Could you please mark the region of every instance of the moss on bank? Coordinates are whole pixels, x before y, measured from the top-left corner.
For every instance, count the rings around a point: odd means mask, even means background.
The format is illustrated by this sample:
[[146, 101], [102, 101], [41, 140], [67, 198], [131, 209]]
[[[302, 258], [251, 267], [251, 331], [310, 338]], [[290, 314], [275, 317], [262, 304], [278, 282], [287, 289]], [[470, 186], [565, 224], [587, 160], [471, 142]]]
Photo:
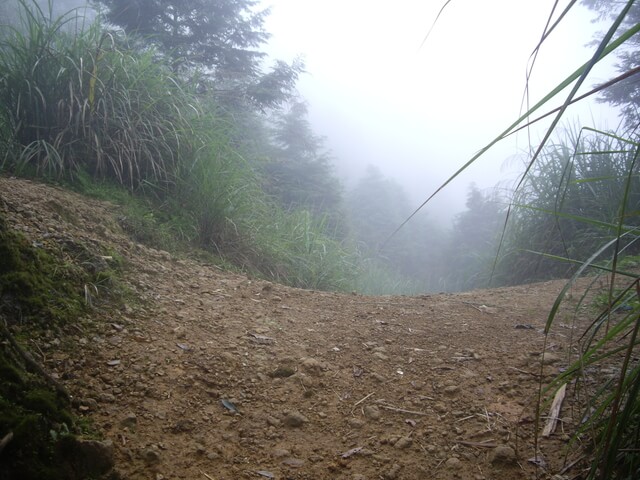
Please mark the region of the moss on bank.
[[17, 340], [39, 336], [45, 329], [62, 328], [75, 322], [90, 308], [86, 294], [87, 286], [112, 281], [117, 272], [105, 267], [96, 268], [95, 264], [84, 257], [88, 250], [79, 244], [74, 244], [76, 261], [68, 261], [69, 245], [51, 251], [30, 242], [26, 237], [12, 230], [0, 213], [0, 320], [2, 327], [0, 331], [0, 479], [67, 479], [98, 478], [79, 466], [77, 435], [83, 434], [83, 423], [76, 421], [72, 413], [70, 401], [63, 388], [33, 361]]

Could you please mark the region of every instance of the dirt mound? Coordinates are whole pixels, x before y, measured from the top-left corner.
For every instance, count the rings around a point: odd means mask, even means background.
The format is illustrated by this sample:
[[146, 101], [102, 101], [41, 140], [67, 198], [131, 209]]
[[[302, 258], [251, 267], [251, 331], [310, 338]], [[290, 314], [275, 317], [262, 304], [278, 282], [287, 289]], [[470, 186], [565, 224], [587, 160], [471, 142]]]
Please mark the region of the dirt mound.
[[130, 301], [117, 309], [96, 309], [91, 316], [91, 327], [85, 325], [70, 336], [38, 339], [41, 363], [74, 395], [77, 414], [89, 417], [114, 446], [117, 470], [126, 479], [425, 479], [491, 479], [548, 478], [562, 471], [567, 438], [561, 429], [540, 441], [537, 472], [533, 461], [535, 404], [540, 373], [546, 382], [564, 366], [573, 325], [563, 325], [548, 338], [546, 364], [541, 372], [540, 358], [545, 338], [542, 331], [546, 315], [563, 283], [553, 282], [520, 287], [414, 297], [372, 297], [300, 290], [223, 272], [217, 268], [136, 244], [119, 229], [116, 208], [60, 189], [22, 180], [0, 178], [0, 207], [8, 223], [39, 245], [69, 240], [122, 257]]

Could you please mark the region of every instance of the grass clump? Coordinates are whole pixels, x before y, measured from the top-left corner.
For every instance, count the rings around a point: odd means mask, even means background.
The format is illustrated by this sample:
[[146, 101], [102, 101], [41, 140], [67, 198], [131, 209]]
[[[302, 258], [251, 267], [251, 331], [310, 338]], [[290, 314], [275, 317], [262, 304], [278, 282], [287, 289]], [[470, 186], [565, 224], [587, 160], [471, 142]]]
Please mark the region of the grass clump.
[[134, 188], [149, 180], [162, 185], [174, 183], [176, 165], [184, 149], [188, 149], [189, 117], [193, 114], [194, 106], [164, 63], [156, 61], [157, 54], [151, 49], [134, 53], [119, 38], [104, 31], [95, 23], [83, 29], [72, 27], [79, 24], [77, 14], [70, 13], [57, 18], [45, 13], [38, 4], [20, 1], [20, 24], [15, 27], [5, 25], [0, 41], [0, 134], [5, 153], [2, 166], [13, 171], [53, 177], [73, 177], [80, 169], [97, 176], [113, 178]]

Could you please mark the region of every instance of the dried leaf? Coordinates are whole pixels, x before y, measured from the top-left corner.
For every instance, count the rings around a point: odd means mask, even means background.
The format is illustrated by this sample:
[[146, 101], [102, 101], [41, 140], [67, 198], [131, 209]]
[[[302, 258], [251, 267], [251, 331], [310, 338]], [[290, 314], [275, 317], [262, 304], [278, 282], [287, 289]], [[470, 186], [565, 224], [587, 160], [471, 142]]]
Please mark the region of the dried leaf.
[[251, 333], [248, 334], [250, 341], [257, 344], [267, 345], [271, 345], [275, 343], [275, 339], [262, 335], [255, 334]]
[[261, 471], [256, 471], [255, 473], [263, 477], [274, 479], [275, 477], [275, 476], [272, 472], [263, 470], [259, 470]]
[[120, 360], [116, 359], [115, 359], [107, 362], [107, 365], [110, 366], [116, 366], [120, 364], [121, 362]]

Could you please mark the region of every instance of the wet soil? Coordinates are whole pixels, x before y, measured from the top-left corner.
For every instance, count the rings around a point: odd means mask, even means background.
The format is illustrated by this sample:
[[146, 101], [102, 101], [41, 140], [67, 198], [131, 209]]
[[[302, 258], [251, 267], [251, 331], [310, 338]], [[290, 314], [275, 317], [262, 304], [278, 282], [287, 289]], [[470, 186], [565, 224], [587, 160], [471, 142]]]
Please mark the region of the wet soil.
[[43, 247], [70, 239], [93, 249], [109, 263], [107, 251], [122, 258], [122, 282], [129, 292], [125, 304], [96, 307], [76, 328], [35, 339], [34, 355], [74, 395], [77, 415], [89, 417], [103, 437], [113, 442], [117, 473], [125, 479], [472, 479], [573, 478], [579, 465], [565, 469], [580, 453], [565, 451], [572, 426], [570, 391], [560, 414], [560, 425], [548, 438], [538, 437], [539, 459], [535, 461], [536, 398], [540, 382], [546, 383], [566, 365], [572, 338], [582, 327], [569, 306], [547, 339], [544, 366], [540, 359], [545, 346], [544, 323], [563, 281], [454, 294], [375, 297], [301, 290], [226, 272], [212, 265], [139, 245], [119, 228], [117, 207], [53, 187], [23, 180], [0, 178], [0, 207], [9, 224]]

